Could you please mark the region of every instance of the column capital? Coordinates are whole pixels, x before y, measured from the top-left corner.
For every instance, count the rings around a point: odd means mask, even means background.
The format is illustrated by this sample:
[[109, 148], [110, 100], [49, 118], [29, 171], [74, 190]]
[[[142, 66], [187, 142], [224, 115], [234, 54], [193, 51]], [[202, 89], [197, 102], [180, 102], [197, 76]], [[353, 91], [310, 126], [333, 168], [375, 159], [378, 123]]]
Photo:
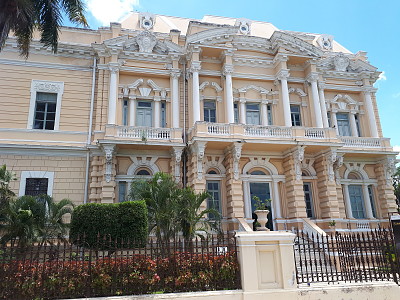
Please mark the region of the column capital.
[[114, 74], [118, 73], [120, 68], [120, 64], [118, 63], [109, 63], [109, 65], [108, 66], [111, 73]]
[[239, 103], [244, 104], [245, 104], [247, 100], [245, 99], [247, 98], [239, 98]]
[[276, 79], [283, 81], [281, 80], [287, 80], [287, 79], [290, 75], [289, 70], [287, 69], [281, 69], [281, 71], [280, 69], [276, 75], [275, 74]]
[[373, 93], [377, 91], [377, 89], [372, 86], [363, 86], [362, 89], [364, 93], [365, 94], [369, 94]]
[[171, 68], [170, 73], [171, 78], [176, 79], [178, 79], [181, 75], [181, 71], [178, 69], [172, 69]]
[[319, 90], [325, 90], [327, 85], [326, 84], [326, 83], [322, 81], [318, 81], [318, 86]]
[[261, 103], [263, 105], [267, 105], [268, 104], [268, 100], [262, 100]]
[[313, 83], [317, 82], [319, 78], [319, 74], [315, 72], [312, 72], [308, 74], [306, 78], [306, 81], [311, 84], [312, 83]]
[[224, 76], [228, 75], [232, 75], [233, 71], [234, 73], [234, 69], [233, 65], [228, 64], [224, 64], [223, 66], [222, 73]]
[[199, 72], [201, 69], [201, 62], [199, 61], [192, 61], [189, 69], [189, 72], [193, 73], [195, 72]]

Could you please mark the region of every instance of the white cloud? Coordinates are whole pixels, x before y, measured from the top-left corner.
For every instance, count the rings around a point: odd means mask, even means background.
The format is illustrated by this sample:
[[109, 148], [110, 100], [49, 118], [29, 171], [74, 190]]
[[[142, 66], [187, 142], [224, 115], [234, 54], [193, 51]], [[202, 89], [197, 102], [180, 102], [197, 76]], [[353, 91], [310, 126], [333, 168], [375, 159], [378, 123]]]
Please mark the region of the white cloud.
[[139, 6], [139, 0], [85, 0], [87, 7], [87, 12], [91, 13], [102, 25], [109, 25], [110, 22], [117, 22], [124, 16], [133, 10], [134, 8]]
[[386, 81], [387, 79], [387, 78], [384, 71], [379, 75], [378, 80], [379, 81]]

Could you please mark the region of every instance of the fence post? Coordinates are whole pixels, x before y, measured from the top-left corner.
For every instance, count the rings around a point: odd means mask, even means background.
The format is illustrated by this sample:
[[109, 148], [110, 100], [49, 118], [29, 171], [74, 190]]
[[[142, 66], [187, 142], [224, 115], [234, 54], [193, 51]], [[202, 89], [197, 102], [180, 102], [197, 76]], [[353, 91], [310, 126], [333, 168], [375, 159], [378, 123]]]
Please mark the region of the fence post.
[[277, 231], [267, 232], [260, 232], [238, 232], [236, 236], [238, 244], [239, 258], [241, 270], [241, 274], [242, 288], [244, 293], [268, 289], [296, 289], [295, 283], [296, 279], [294, 256], [294, 242], [295, 234], [288, 232]]

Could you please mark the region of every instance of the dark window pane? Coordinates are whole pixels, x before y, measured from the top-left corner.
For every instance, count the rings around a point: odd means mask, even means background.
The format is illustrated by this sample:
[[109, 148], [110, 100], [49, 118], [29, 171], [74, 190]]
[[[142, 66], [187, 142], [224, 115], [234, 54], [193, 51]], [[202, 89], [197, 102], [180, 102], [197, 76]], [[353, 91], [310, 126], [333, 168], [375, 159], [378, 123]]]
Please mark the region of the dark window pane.
[[54, 130], [54, 121], [47, 121], [45, 127], [46, 130]]
[[149, 171], [143, 169], [139, 171], [135, 174], [137, 175], [141, 175], [146, 176], [147, 175], [151, 175]]
[[43, 194], [47, 194], [48, 186], [48, 178], [27, 178], [26, 181], [25, 195], [37, 196]]
[[52, 103], [48, 103], [47, 107], [47, 111], [49, 112], [53, 112], [53, 114], [56, 110], [56, 104]]
[[43, 102], [37, 102], [36, 107], [36, 111], [40, 111], [44, 112], [45, 110], [45, 106], [47, 105]]
[[52, 102], [56, 102], [57, 100], [57, 94], [55, 93], [51, 93], [37, 92], [36, 97], [37, 100], [39, 101]]
[[49, 120], [50, 120], [54, 121], [55, 119], [55, 113], [47, 113], [46, 119]]
[[37, 112], [35, 118], [35, 119], [40, 120], [44, 120], [44, 112]]
[[35, 120], [35, 122], [33, 128], [34, 129], [43, 129], [43, 121]]

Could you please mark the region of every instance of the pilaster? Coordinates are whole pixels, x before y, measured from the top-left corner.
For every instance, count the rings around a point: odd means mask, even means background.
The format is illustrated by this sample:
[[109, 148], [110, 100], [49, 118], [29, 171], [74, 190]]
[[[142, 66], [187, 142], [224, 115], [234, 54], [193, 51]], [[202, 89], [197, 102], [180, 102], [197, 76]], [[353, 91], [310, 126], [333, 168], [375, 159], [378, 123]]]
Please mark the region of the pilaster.
[[181, 161], [183, 149], [183, 147], [176, 146], [171, 149], [171, 168], [175, 178], [175, 180], [178, 184], [181, 180]]
[[91, 159], [90, 186], [89, 184], [89, 202], [95, 202], [100, 203], [101, 201], [102, 188], [103, 172], [104, 158], [101, 156], [93, 156]]
[[116, 166], [116, 158], [114, 154], [115, 148], [115, 144], [110, 144], [106, 145], [103, 145], [103, 149], [105, 154], [104, 167], [104, 178], [102, 184], [102, 188], [101, 203], [113, 203], [115, 199], [115, 190], [116, 182], [115, 184]]
[[190, 147], [190, 151], [188, 163], [188, 182], [189, 186], [193, 188], [193, 190], [197, 192], [203, 192], [206, 188], [206, 183], [203, 172], [204, 168], [204, 159], [206, 146], [207, 142], [199, 141], [195, 141]]
[[287, 215], [288, 218], [305, 218], [307, 217], [302, 178], [301, 163], [304, 158], [304, 147], [297, 147], [295, 150], [288, 154], [286, 156], [283, 161], [283, 165], [285, 177], [286, 196], [287, 210], [288, 210]]
[[317, 175], [317, 185], [318, 191], [320, 212], [321, 218], [326, 219], [330, 219], [339, 218], [340, 215], [339, 210], [339, 205], [337, 195], [337, 188], [335, 178], [334, 165], [337, 160], [337, 154], [336, 150], [332, 150], [329, 152], [321, 155], [316, 159], [315, 164], [315, 168]]
[[239, 164], [241, 156], [242, 144], [240, 143], [234, 143], [225, 150], [225, 154], [224, 165], [226, 169], [226, 186], [227, 208], [228, 218], [244, 218], [244, 208], [243, 189], [242, 182], [240, 179], [240, 171]]
[[391, 176], [395, 173], [395, 157], [390, 156], [378, 162], [375, 166], [375, 173], [378, 181], [377, 188], [378, 195], [376, 195], [377, 205], [379, 205], [381, 215], [377, 217], [387, 218], [388, 214], [397, 212], [397, 207], [394, 193], [393, 189], [392, 180]]

